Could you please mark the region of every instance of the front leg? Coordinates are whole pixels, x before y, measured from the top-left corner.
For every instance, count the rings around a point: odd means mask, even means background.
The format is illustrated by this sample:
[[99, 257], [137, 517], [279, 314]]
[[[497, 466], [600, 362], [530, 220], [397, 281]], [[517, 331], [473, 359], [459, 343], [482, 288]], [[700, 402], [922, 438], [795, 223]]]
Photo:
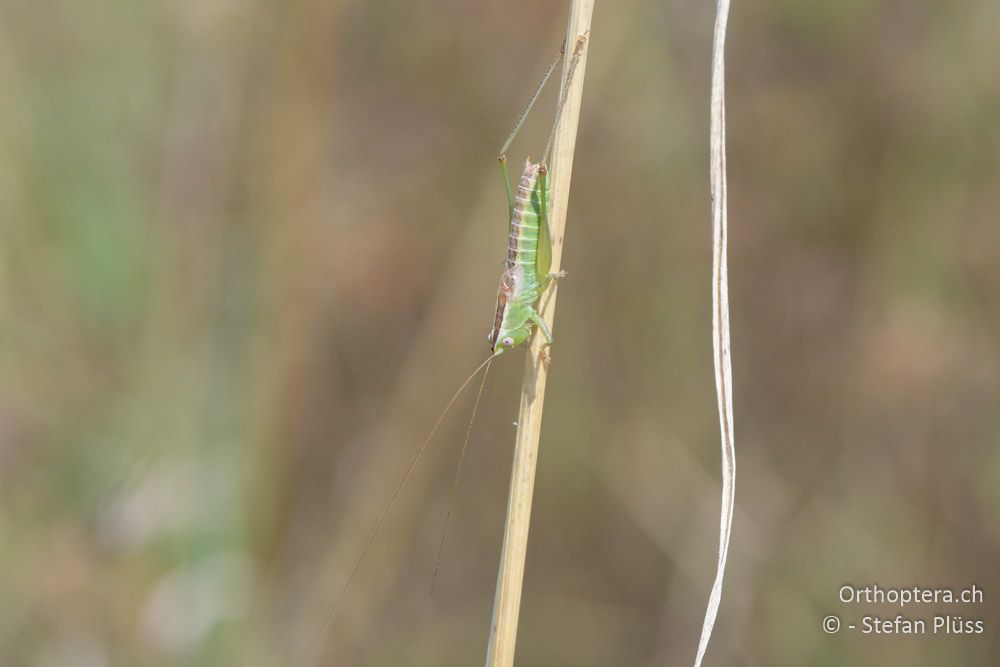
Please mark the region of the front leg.
[[546, 340], [545, 346], [549, 346], [553, 344], [553, 337], [549, 328], [544, 320], [534, 308], [528, 308], [528, 317], [538, 328]]

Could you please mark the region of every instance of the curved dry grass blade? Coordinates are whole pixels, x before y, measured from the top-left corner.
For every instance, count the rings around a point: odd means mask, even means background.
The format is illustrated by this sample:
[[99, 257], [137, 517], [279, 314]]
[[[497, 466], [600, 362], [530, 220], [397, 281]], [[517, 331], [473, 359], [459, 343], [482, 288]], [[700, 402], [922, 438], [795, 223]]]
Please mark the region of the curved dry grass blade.
[[734, 505], [735, 475], [735, 454], [733, 428], [732, 379], [730, 348], [727, 252], [727, 202], [724, 50], [730, 0], [718, 0], [713, 42], [710, 118], [710, 168], [713, 230], [713, 269], [712, 290], [713, 312], [713, 354], [721, 435], [721, 455], [722, 483], [719, 546], [717, 571], [708, 602], [694, 667], [699, 667], [704, 657], [720, 605], [724, 573], [731, 536]]

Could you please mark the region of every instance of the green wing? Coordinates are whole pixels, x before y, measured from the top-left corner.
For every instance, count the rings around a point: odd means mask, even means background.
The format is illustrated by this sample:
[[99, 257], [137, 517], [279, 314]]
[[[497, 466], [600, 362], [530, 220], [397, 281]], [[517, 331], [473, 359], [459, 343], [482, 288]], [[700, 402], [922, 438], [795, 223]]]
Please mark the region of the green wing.
[[539, 178], [536, 187], [538, 188], [540, 201], [539, 214], [538, 244], [536, 254], [536, 270], [539, 282], [544, 286], [547, 282], [552, 262], [552, 244], [548, 220], [549, 216], [548, 187], [548, 180], [544, 172]]

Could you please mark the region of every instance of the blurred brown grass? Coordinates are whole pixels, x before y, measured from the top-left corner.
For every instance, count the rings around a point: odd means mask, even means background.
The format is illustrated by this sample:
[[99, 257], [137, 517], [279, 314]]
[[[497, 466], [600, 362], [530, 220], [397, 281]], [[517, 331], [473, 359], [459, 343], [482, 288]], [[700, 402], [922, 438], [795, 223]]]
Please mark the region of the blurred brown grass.
[[[34, 3], [5, 0], [0, 12], [0, 664], [288, 664], [312, 636], [404, 464], [452, 390], [487, 349], [485, 342], [507, 226], [494, 153], [561, 37], [562, 3], [384, 5], [380, 3]], [[734, 4], [728, 49], [731, 291], [741, 480], [727, 590], [709, 657], [712, 664], [988, 665], [997, 663], [1000, 434], [1000, 125], [996, 2], [782, 2], [769, 5]], [[539, 466], [517, 664], [627, 665], [684, 664], [691, 659], [715, 556], [718, 448], [710, 349], [707, 121], [710, 3], [632, 1], [597, 6], [569, 213], [572, 218]], [[485, 651], [516, 410], [519, 363], [495, 366], [477, 425], [437, 595], [426, 594], [462, 421], [459, 411], [442, 434], [377, 542], [328, 638], [327, 665], [475, 664]], [[842, 583], [983, 587], [985, 603], [953, 612], [988, 620], [985, 637], [878, 638], [822, 634], [823, 615], [862, 613], [835, 600]], [[551, 96], [511, 152], [522, 156], [545, 142]]]

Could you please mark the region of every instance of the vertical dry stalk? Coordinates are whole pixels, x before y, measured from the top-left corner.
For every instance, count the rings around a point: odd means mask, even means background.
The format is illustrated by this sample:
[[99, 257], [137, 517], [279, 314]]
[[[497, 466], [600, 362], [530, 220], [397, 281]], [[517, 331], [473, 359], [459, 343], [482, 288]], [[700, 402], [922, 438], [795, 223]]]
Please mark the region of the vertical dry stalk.
[[[535, 334], [527, 352], [505, 528], [486, 663], [487, 667], [511, 667], [513, 663], [522, 587], [547, 370], [542, 351], [543, 337]], [[573, 78], [568, 89], [562, 92], [566, 101], [555, 131], [551, 169], [552, 178], [551, 193], [552, 271], [558, 271], [560, 266], [574, 152], [587, 57], [588, 44], [584, 44]], [[572, 0], [566, 37], [567, 54], [571, 53], [578, 38], [589, 33], [594, 0]], [[544, 296], [540, 304], [542, 318], [552, 326], [556, 299], [556, 289], [554, 285], [550, 294]], [[564, 59], [562, 81], [564, 86], [571, 58]]]
[[724, 50], [730, 0], [718, 0], [713, 43], [710, 112], [710, 170], [713, 234], [713, 266], [712, 289], [713, 321], [712, 336], [721, 440], [722, 489], [721, 499], [719, 549], [716, 577], [710, 593], [694, 667], [699, 667], [704, 657], [720, 605], [724, 573], [731, 535], [734, 504], [735, 476], [735, 450], [734, 445], [728, 290], [727, 241], [727, 193]]

